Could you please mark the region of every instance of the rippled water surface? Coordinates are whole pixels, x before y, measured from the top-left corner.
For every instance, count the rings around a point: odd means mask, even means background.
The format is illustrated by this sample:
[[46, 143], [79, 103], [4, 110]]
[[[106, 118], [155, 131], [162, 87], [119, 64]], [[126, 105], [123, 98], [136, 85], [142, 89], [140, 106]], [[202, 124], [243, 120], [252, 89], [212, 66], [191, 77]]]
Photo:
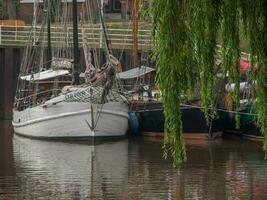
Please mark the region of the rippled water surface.
[[143, 138], [125, 139], [114, 141], [91, 142], [87, 141], [79, 142], [58, 142], [34, 140], [12, 135], [12, 128], [9, 122], [0, 122], [0, 199], [110, 199], [120, 200], [131, 199], [147, 199], [151, 200], [158, 199], [202, 199], [206, 200], [211, 199], [221, 200], [226, 199], [256, 199], [263, 200], [267, 199], [267, 162], [263, 160], [262, 144], [258, 142], [244, 141], [238, 139], [213, 142], [201, 141], [187, 141], [188, 162], [177, 169], [173, 168], [171, 161], [162, 159], [161, 142]]

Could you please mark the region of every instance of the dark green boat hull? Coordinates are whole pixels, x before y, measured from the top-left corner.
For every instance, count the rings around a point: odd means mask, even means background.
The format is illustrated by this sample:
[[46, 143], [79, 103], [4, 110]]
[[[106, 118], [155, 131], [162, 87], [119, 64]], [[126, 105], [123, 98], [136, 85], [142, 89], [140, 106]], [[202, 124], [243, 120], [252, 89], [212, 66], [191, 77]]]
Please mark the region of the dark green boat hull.
[[[222, 133], [224, 128], [224, 124], [223, 113], [219, 113], [218, 118], [217, 118], [212, 122], [211, 127], [207, 125], [205, 117], [203, 112], [198, 108], [181, 106], [182, 117], [183, 127], [183, 132], [186, 133], [197, 134], [202, 133], [211, 134], [216, 132], [216, 133], [220, 132]], [[153, 108], [148, 106], [144, 109], [137, 109], [135, 112], [138, 118], [139, 122], [140, 131], [143, 132], [164, 132], [164, 115], [162, 106], [161, 104], [156, 106], [154, 105], [153, 104]]]

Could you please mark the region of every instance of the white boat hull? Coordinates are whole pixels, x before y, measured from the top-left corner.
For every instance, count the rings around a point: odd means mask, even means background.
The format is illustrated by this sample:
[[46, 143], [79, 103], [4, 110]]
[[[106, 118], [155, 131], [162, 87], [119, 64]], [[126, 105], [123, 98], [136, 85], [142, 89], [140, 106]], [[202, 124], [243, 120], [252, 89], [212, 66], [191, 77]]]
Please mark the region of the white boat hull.
[[[44, 106], [41, 105], [26, 109], [22, 111], [13, 111], [13, 125], [15, 133], [28, 137], [47, 138], [71, 138], [94, 137], [108, 137], [121, 136], [125, 135], [128, 128], [128, 105], [121, 102], [111, 102], [101, 105], [93, 105], [93, 119], [92, 121], [91, 105], [90, 103], [74, 102], [67, 102], [63, 101], [55, 104]], [[94, 120], [95, 128], [91, 130], [90, 126]]]

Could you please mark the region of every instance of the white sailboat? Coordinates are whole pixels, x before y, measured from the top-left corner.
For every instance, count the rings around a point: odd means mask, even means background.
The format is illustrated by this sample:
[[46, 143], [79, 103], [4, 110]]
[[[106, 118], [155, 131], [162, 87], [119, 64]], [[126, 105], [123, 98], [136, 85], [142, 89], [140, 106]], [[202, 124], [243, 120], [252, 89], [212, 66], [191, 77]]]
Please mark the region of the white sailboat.
[[[13, 112], [13, 125], [15, 133], [25, 136], [41, 138], [72, 138], [95, 137], [108, 137], [121, 136], [125, 135], [128, 128], [128, 104], [126, 98], [120, 93], [115, 72], [116, 64], [113, 60], [107, 59], [107, 63], [101, 69], [96, 70], [92, 64], [90, 53], [84, 44], [84, 51], [86, 63], [85, 79], [85, 83], [79, 85], [79, 72], [76, 55], [78, 46], [77, 32], [77, 19], [74, 17], [73, 35], [74, 47], [74, 65], [72, 62], [72, 58], [60, 57], [53, 58], [47, 62], [44, 61], [44, 44], [42, 41], [44, 34], [40, 32], [36, 43], [36, 38], [28, 46], [25, 53], [25, 57], [22, 63], [17, 88]], [[70, 84], [71, 74], [74, 74], [74, 81], [75, 85]], [[73, 0], [73, 11], [77, 6], [77, 1]], [[110, 54], [107, 58], [113, 58]], [[83, 42], [86, 42], [84, 35]], [[50, 10], [48, 5], [47, 10]], [[73, 16], [76, 16], [74, 12]]]

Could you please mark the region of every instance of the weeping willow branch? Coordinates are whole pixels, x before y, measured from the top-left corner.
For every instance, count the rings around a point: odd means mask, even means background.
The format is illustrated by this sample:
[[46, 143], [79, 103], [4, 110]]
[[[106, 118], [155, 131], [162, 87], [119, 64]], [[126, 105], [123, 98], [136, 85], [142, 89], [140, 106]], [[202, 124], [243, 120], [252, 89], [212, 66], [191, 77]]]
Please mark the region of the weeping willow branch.
[[164, 156], [168, 155], [169, 150], [174, 160], [174, 164], [176, 165], [186, 160], [186, 155], [182, 132], [182, 127], [180, 107], [181, 95], [186, 92], [190, 88], [192, 88], [192, 79], [194, 78], [192, 74], [192, 51], [188, 28], [186, 22], [186, 6], [185, 1], [181, 0], [175, 1], [169, 0], [165, 1], [159, 0], [155, 0], [153, 12], [154, 14], [154, 28], [156, 31], [154, 36], [156, 45], [155, 48], [155, 58], [158, 66], [157, 73], [157, 84], [162, 93], [164, 107], [165, 125]]
[[146, 0], [140, 0], [140, 18], [145, 21], [151, 18], [151, 14], [149, 4], [150, 3]]
[[215, 89], [214, 80], [214, 70], [216, 50], [216, 42], [220, 16], [220, 10], [221, 0], [202, 0], [198, 1], [190, 0], [189, 3], [188, 9], [190, 25], [191, 30], [194, 44], [196, 51], [192, 56], [196, 56], [198, 63], [200, 75], [200, 88], [202, 104], [207, 121], [211, 118], [212, 120], [215, 116], [215, 96], [214, 87]]
[[265, 159], [267, 159], [267, 84], [267, 38], [267, 1], [261, 0], [248, 0], [246, 5], [246, 9], [248, 13], [246, 17], [245, 25], [247, 29], [246, 32], [248, 36], [251, 55], [252, 60], [251, 61], [251, 66], [252, 78], [256, 85], [254, 91], [254, 104], [256, 108], [258, 114], [257, 121], [262, 133], [264, 134], [264, 143], [263, 148], [265, 152]]
[[221, 36], [222, 50], [222, 64], [225, 74], [229, 74], [229, 82], [235, 83], [236, 87], [232, 96], [237, 110], [240, 105], [240, 93], [238, 85], [240, 84], [240, 33], [241, 21], [249, 42], [251, 57], [251, 72], [254, 85], [254, 92], [253, 101], [258, 113], [257, 121], [259, 126], [265, 137], [264, 142], [265, 158], [267, 158], [267, 51], [267, 0], [191, 0], [153, 0], [153, 7], [152, 11], [155, 47], [155, 58], [158, 66], [157, 75], [157, 83], [162, 93], [164, 107], [165, 123], [164, 157], [171, 153], [175, 166], [186, 160], [186, 154], [182, 134], [182, 127], [180, 105], [182, 95], [188, 92], [192, 91], [194, 79], [199, 77], [201, 98], [206, 118], [215, 117], [215, 90], [214, 71], [217, 39]]
[[[239, 29], [240, 25], [239, 24], [239, 17], [238, 2], [231, 0], [223, 0], [222, 6], [221, 10], [222, 10], [221, 34], [222, 42], [222, 59], [223, 67], [225, 71], [228, 75], [228, 80], [233, 83], [237, 86], [241, 85], [240, 84], [240, 51], [239, 46], [240, 42]], [[235, 86], [234, 92], [230, 94], [236, 109], [239, 109], [240, 105], [240, 88]], [[239, 129], [240, 123], [240, 114], [235, 114], [237, 124], [236, 125]]]

